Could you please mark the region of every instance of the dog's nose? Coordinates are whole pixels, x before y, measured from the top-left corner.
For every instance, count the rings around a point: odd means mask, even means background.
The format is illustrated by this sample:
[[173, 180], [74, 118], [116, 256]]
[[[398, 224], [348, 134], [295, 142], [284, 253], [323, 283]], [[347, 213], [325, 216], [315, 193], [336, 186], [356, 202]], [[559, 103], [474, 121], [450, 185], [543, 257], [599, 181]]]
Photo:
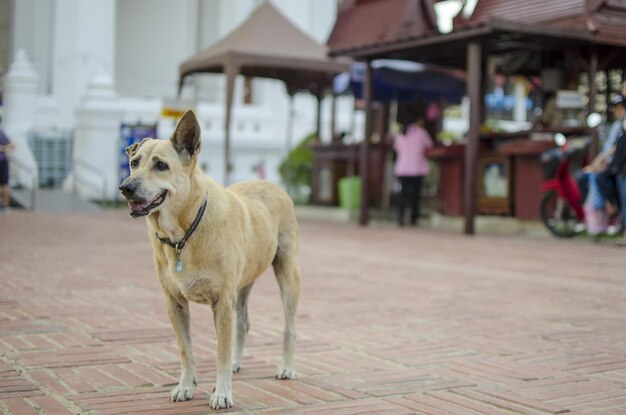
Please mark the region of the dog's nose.
[[133, 196], [135, 193], [137, 188], [135, 184], [132, 182], [123, 182], [119, 187], [119, 189], [125, 197], [129, 198]]

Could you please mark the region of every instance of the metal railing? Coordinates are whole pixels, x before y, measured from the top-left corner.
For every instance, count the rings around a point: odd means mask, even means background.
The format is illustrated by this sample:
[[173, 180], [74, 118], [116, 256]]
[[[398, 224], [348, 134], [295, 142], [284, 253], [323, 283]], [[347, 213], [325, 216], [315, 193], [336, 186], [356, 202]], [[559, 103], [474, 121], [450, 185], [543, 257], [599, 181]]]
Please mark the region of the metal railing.
[[[36, 171], [32, 168], [14, 158], [9, 156], [10, 165], [12, 169], [16, 168], [21, 173], [17, 175], [11, 175], [15, 178], [13, 180], [18, 183], [21, 187], [26, 188], [27, 187], [22, 180], [22, 173], [29, 177], [30, 181], [30, 202], [27, 208], [28, 210], [33, 211], [35, 207], [36, 200], [37, 182], [37, 178]], [[17, 179], [14, 177], [17, 176]]]
[[94, 184], [81, 177], [78, 173], [78, 169], [79, 167], [85, 170], [89, 171], [94, 174], [100, 179], [101, 183], [101, 194], [103, 203], [106, 199], [107, 183], [106, 175], [103, 170], [102, 170], [90, 163], [82, 159], [74, 158], [72, 171], [73, 171], [73, 193], [77, 195], [77, 184], [81, 184], [87, 186], [91, 189]]

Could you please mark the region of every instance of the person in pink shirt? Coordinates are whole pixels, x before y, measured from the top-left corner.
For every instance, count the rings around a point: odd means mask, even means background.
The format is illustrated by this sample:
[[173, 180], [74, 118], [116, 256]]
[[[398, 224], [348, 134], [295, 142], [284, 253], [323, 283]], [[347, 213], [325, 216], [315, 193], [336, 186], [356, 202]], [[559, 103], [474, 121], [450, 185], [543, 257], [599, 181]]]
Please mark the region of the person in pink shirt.
[[433, 144], [431, 137], [424, 127], [424, 120], [423, 116], [419, 116], [415, 121], [408, 125], [404, 133], [396, 135], [394, 142], [394, 149], [397, 155], [394, 167], [394, 173], [399, 180], [401, 185], [401, 190], [398, 202], [398, 222], [399, 226], [404, 226], [405, 207], [408, 201], [411, 207], [411, 225], [417, 225], [420, 213], [420, 194], [423, 177], [428, 175], [430, 170], [429, 161], [425, 154], [426, 149], [431, 148]]

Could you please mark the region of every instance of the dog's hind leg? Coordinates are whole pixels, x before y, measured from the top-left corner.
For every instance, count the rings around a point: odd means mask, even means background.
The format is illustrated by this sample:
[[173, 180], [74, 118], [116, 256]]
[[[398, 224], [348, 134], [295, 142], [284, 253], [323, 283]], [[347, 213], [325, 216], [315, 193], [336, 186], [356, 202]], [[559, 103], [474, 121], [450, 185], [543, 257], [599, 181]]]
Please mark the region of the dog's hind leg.
[[238, 372], [241, 368], [245, 338], [250, 326], [249, 323], [247, 305], [249, 295], [253, 285], [251, 284], [239, 290], [237, 300], [235, 304], [237, 320], [236, 325], [236, 331], [235, 346], [233, 352], [233, 372]]
[[296, 335], [295, 320], [296, 312], [300, 291], [300, 274], [297, 259], [297, 235], [290, 235], [290, 238], [279, 239], [279, 244], [278, 251], [273, 263], [274, 270], [281, 294], [285, 318], [285, 326], [283, 344], [283, 365], [279, 370], [276, 376], [279, 379], [296, 379], [296, 372], [294, 366], [294, 358]]
[[190, 332], [190, 318], [188, 301], [182, 297], [176, 299], [167, 293], [165, 293], [167, 305], [168, 315], [177, 337], [181, 358], [181, 374], [179, 384], [172, 391], [170, 397], [171, 401], [176, 402], [191, 400], [193, 396], [196, 383], [196, 365], [195, 358], [193, 354]]

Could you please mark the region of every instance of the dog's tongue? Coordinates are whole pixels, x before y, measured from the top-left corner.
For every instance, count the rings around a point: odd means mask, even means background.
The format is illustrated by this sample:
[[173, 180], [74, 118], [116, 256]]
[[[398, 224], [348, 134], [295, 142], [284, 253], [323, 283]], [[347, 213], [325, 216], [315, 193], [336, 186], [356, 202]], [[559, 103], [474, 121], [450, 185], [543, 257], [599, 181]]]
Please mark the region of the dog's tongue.
[[128, 203], [129, 209], [134, 212], [136, 212], [144, 210], [149, 204], [149, 202], [144, 202], [146, 203]]

